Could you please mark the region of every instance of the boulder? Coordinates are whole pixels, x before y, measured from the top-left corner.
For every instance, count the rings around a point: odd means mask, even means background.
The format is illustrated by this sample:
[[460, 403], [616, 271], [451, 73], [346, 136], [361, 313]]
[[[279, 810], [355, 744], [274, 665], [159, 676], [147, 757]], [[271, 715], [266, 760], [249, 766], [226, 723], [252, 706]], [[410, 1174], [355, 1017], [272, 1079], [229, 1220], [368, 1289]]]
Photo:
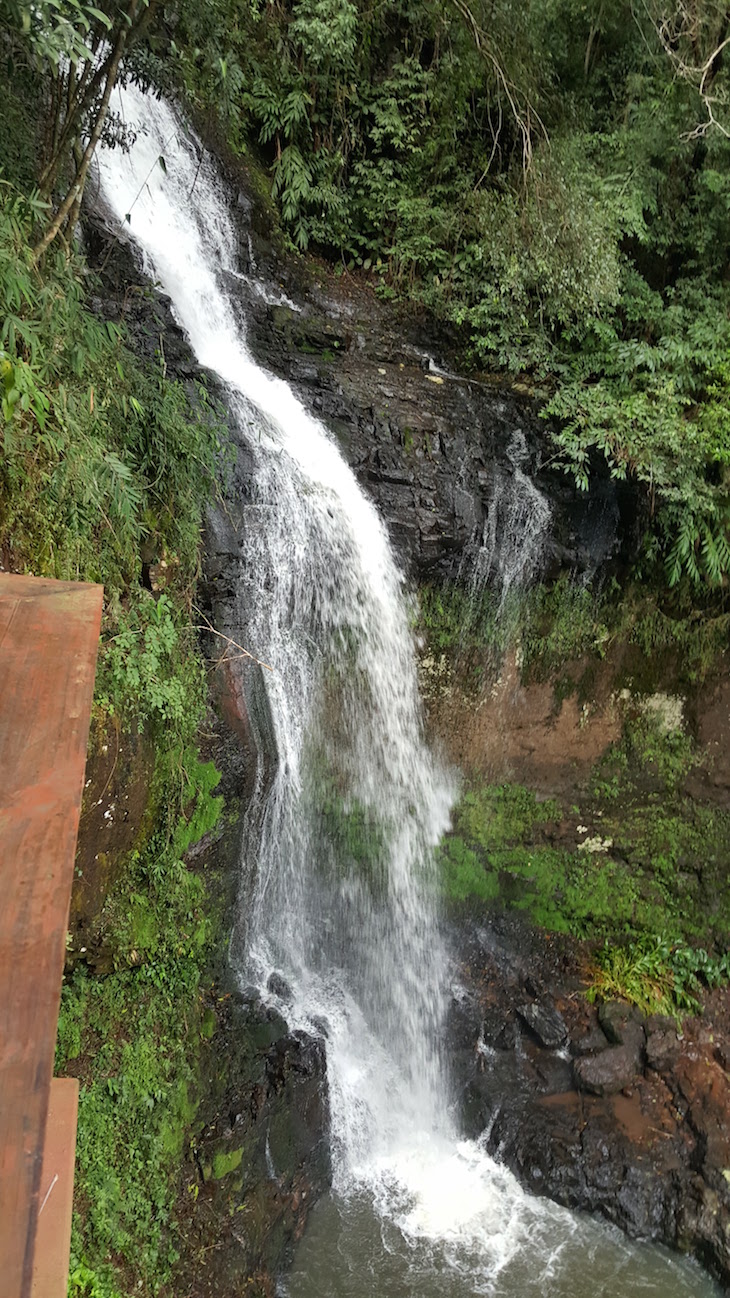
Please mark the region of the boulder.
[[618, 1001], [609, 1001], [599, 1007], [598, 1016], [600, 1025], [608, 1041], [614, 1046], [624, 1046], [631, 1051], [637, 1067], [642, 1064], [645, 1056], [646, 1036], [644, 1025], [644, 1016], [634, 1007]]
[[595, 1055], [607, 1049], [609, 1043], [603, 1031], [599, 1026], [594, 1026], [582, 1036], [576, 1036], [571, 1039], [571, 1052], [575, 1056]]
[[665, 1072], [672, 1069], [676, 1063], [680, 1052], [680, 1043], [677, 1036], [676, 1029], [673, 1025], [670, 1029], [650, 1032], [646, 1042], [646, 1054], [647, 1064], [657, 1072]]
[[520, 1018], [542, 1046], [548, 1049], [557, 1049], [566, 1042], [568, 1035], [568, 1029], [562, 1016], [555, 1008], [551, 1006], [534, 1002], [519, 1006], [517, 1012]]
[[269, 976], [267, 983], [267, 990], [286, 1004], [291, 1002], [292, 996], [292, 990], [286, 978], [280, 972], [274, 971]]
[[636, 1028], [640, 1027], [643, 1035], [643, 1017], [636, 1008], [622, 1001], [606, 1001], [599, 1006], [598, 1017], [600, 1025], [608, 1041], [613, 1045], [620, 1045], [627, 1044], [627, 1038], [634, 1040], [636, 1036]]
[[595, 1056], [585, 1056], [574, 1061], [573, 1070], [576, 1084], [579, 1089], [600, 1096], [615, 1094], [621, 1091], [632, 1082], [637, 1073], [636, 1053], [629, 1045], [612, 1046]]

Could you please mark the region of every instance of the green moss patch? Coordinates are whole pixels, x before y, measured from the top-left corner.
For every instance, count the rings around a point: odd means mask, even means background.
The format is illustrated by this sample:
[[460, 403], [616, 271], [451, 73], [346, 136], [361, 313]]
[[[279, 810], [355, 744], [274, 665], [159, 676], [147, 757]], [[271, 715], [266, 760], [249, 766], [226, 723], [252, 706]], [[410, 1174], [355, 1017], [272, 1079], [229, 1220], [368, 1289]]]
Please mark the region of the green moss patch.
[[221, 1180], [232, 1172], [239, 1168], [242, 1162], [243, 1152], [242, 1148], [237, 1148], [228, 1152], [222, 1151], [215, 1154], [212, 1161], [211, 1175], [214, 1180]]
[[541, 928], [596, 940], [658, 936], [669, 941], [699, 941], [723, 950], [730, 927], [730, 812], [697, 803], [683, 792], [683, 779], [698, 759], [689, 740], [679, 732], [662, 735], [641, 718], [598, 766], [580, 807], [564, 808], [557, 801], [541, 802], [529, 790], [517, 785], [485, 786], [468, 790], [454, 811], [452, 832], [441, 843], [439, 856], [442, 884], [447, 900], [454, 908], [495, 906], [524, 911]]
[[540, 804], [530, 792], [520, 786], [490, 786], [467, 794], [455, 811], [453, 833], [441, 844], [440, 859], [444, 889], [449, 902], [472, 908], [482, 902], [527, 912], [534, 922], [547, 929], [583, 937], [628, 928], [643, 917], [646, 906], [626, 864], [600, 854], [567, 850], [538, 841], [545, 827], [562, 819], [557, 803]]

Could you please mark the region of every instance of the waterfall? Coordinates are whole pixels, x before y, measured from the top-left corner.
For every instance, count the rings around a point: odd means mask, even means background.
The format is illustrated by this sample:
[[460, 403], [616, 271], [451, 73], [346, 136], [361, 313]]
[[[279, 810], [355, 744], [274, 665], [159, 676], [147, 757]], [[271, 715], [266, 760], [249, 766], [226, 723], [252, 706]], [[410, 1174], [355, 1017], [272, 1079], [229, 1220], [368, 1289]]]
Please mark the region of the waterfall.
[[383, 524], [324, 427], [309, 416], [285, 384], [262, 371], [252, 360], [235, 303], [226, 286], [237, 273], [238, 241], [219, 179], [172, 109], [130, 87], [121, 93], [124, 116], [137, 137], [132, 152], [103, 151], [99, 168], [104, 199], [141, 246], [148, 272], [163, 285], [202, 365], [216, 371], [227, 386], [230, 409], [255, 455], [255, 522], [249, 520], [239, 599], [247, 611], [247, 635], [257, 654], [274, 667], [267, 682], [279, 764], [263, 817], [248, 959], [262, 986], [274, 969], [291, 984], [294, 1000], [288, 1015], [326, 1023], [336, 1142], [335, 1172], [343, 1183], [375, 1153], [384, 1158], [406, 1123], [431, 1132], [446, 1122], [446, 1088], [439, 1051], [447, 962], [439, 930], [432, 851], [448, 824], [453, 786], [424, 745], [408, 604]]
[[[604, 1228], [584, 1225], [560, 1207], [525, 1196], [511, 1175], [488, 1158], [478, 1143], [461, 1141], [451, 1110], [447, 1073], [439, 1046], [447, 993], [448, 959], [435, 897], [433, 849], [447, 825], [455, 788], [424, 745], [407, 595], [382, 523], [324, 427], [306, 413], [287, 385], [262, 371], [251, 357], [235, 295], [240, 245], [216, 171], [171, 107], [129, 86], [117, 106], [137, 139], [129, 152], [101, 149], [99, 167], [102, 199], [141, 249], [148, 274], [165, 290], [201, 364], [216, 372], [227, 389], [230, 412], [254, 459], [255, 489], [247, 520], [239, 593], [249, 647], [272, 667], [266, 682], [278, 761], [259, 826], [256, 892], [249, 920], [246, 976], [279, 1005], [291, 1024], [324, 1034], [331, 1096], [334, 1179], [339, 1204], [365, 1206], [369, 1235], [361, 1289], [336, 1279], [328, 1293], [386, 1293], [369, 1273], [378, 1249], [415, 1279], [397, 1282], [398, 1293], [584, 1293], [555, 1283], [564, 1255], [575, 1258], [574, 1275], [582, 1274], [583, 1248], [594, 1251]], [[361, 1268], [354, 1238], [341, 1246], [328, 1237], [339, 1264]], [[303, 1292], [324, 1293], [319, 1277]], [[621, 1255], [612, 1235], [611, 1257]], [[455, 1276], [456, 1289], [440, 1287]]]

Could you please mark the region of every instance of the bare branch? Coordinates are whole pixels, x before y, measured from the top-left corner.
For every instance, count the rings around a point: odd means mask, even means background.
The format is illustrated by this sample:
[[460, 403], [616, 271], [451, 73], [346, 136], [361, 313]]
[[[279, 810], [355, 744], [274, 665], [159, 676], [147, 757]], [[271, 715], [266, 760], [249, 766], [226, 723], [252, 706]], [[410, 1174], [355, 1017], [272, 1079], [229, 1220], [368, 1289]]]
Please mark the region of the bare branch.
[[503, 57], [490, 36], [484, 31], [466, 0], [451, 0], [469, 28], [476, 48], [494, 74], [499, 90], [499, 96], [506, 99], [511, 115], [520, 135], [522, 146], [523, 169], [526, 174], [532, 164], [532, 149], [533, 125], [547, 141], [547, 131], [536, 109], [528, 97], [524, 96], [505, 71]]
[[[235, 660], [242, 657], [252, 661], [265, 670], [273, 672], [273, 667], [260, 660], [236, 641], [215, 628], [201, 610], [193, 606], [194, 612], [203, 619], [203, 625], [197, 626], [196, 630], [206, 630], [226, 642], [226, 649], [219, 662]], [[239, 652], [231, 658], [229, 651], [230, 647], [235, 649]]]
[[671, 13], [659, 8], [656, 0], [644, 0], [644, 8], [677, 77], [693, 87], [701, 103], [704, 118], [681, 136], [686, 140], [701, 139], [714, 129], [730, 139], [730, 122], [726, 126], [719, 113], [730, 113], [730, 90], [718, 83], [724, 52], [730, 43], [730, 10], [725, 3], [713, 4], [703, 0], [675, 0]]

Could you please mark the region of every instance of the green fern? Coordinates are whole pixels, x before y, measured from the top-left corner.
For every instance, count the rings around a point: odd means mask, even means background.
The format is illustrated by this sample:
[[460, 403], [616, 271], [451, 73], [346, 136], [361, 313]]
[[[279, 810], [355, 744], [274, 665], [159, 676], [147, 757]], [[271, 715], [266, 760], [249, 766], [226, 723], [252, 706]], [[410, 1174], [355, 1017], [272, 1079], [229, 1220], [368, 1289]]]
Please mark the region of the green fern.
[[674, 539], [668, 550], [665, 565], [666, 576], [669, 587], [676, 587], [685, 576], [695, 586], [705, 583], [716, 586], [720, 585], [730, 573], [730, 544], [727, 533], [728, 519], [724, 516], [713, 520], [712, 525], [707, 519], [699, 518], [685, 510], [680, 516], [676, 527]]

